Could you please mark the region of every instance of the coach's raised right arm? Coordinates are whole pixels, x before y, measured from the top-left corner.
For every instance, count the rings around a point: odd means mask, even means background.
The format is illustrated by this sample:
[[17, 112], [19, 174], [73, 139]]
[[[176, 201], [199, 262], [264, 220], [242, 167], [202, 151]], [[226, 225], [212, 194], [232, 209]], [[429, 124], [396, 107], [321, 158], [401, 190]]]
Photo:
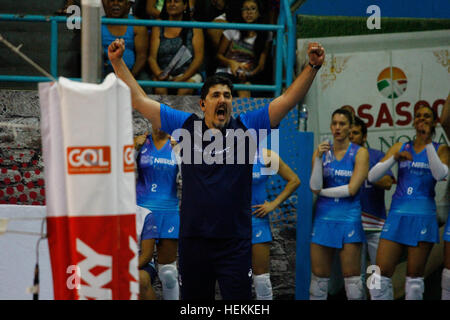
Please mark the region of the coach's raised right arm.
[[108, 56], [114, 69], [116, 75], [127, 84], [131, 92], [132, 106], [151, 122], [152, 126], [158, 129], [161, 127], [160, 114], [160, 103], [149, 98], [137, 82], [128, 68], [122, 58], [125, 47], [124, 39], [117, 39], [108, 46]]

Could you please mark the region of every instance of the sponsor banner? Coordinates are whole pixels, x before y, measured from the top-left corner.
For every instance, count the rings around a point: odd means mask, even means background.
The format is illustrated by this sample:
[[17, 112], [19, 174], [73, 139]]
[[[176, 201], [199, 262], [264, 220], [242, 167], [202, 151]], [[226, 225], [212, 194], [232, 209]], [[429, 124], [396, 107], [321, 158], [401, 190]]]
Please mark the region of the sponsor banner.
[[69, 217], [48, 217], [47, 222], [48, 239], [54, 285], [54, 296], [55, 300], [68, 299], [78, 299], [82, 300], [95, 299], [107, 300], [114, 299], [126, 300], [131, 299], [137, 299], [139, 293], [138, 272], [138, 247], [136, 238], [135, 215], [131, 214], [126, 215]]
[[111, 173], [111, 151], [109, 146], [90, 146], [88, 147], [79, 146], [75, 147], [67, 147], [67, 162], [68, 174], [100, 174], [104, 173], [107, 174]]
[[123, 149], [123, 172], [134, 172], [135, 167], [134, 166], [134, 146], [132, 145], [125, 145]]
[[46, 185], [48, 237], [53, 276], [54, 299], [124, 299], [137, 298], [138, 290], [137, 250], [135, 213], [136, 207], [132, 127], [131, 99], [128, 87], [111, 73], [100, 85], [75, 82], [62, 78], [55, 84], [40, 84], [39, 89], [41, 109], [41, 126]]

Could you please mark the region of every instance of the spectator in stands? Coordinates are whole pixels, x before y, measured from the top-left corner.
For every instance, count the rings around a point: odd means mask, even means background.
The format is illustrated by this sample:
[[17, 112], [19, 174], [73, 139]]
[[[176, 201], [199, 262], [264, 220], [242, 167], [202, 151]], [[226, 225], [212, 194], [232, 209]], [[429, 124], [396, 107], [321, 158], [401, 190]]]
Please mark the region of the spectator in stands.
[[[148, 17], [147, 19], [156, 19], [160, 18], [160, 15], [164, 4], [164, 0], [138, 0], [138, 2], [143, 3], [145, 3], [145, 10]], [[195, 5], [195, 0], [189, 0], [190, 11], [192, 17], [194, 7]]]
[[[81, 0], [65, 0], [65, 3], [63, 7], [55, 12], [56, 15], [68, 15], [67, 10], [70, 6], [74, 5], [79, 7], [80, 9], [81, 7]], [[106, 0], [102, 0], [100, 11], [100, 14], [102, 17], [105, 16], [105, 11], [104, 9]], [[133, 9], [134, 9], [134, 6], [135, 0], [129, 0], [132, 4]], [[130, 10], [130, 14], [133, 14], [133, 10], [132, 10]], [[138, 2], [143, 1], [147, 1], [145, 0], [138, 0]]]
[[65, 0], [65, 3], [62, 8], [58, 9], [55, 13], [57, 15], [65, 15], [67, 14], [67, 10], [70, 6], [75, 5], [80, 7], [81, 9], [81, 0]]
[[[219, 62], [222, 66], [217, 69], [216, 73], [229, 78], [235, 83], [251, 84], [257, 75], [261, 73], [264, 69], [268, 52], [269, 52], [272, 34], [266, 31], [238, 30], [229, 29], [224, 31], [223, 36], [220, 42], [217, 57]], [[242, 2], [241, 11], [241, 23], [263, 23], [263, 18], [262, 5], [260, 0], [246, 0]], [[238, 91], [238, 97], [250, 97], [250, 91]]]
[[151, 19], [158, 19], [160, 16], [162, 8], [164, 4], [164, 0], [146, 0], [146, 12]]
[[[197, 83], [202, 82], [202, 77], [199, 72], [200, 66], [202, 65], [204, 53], [204, 44], [203, 31], [199, 29], [172, 27], [160, 27], [156, 26], [152, 28], [150, 47], [149, 64], [153, 74], [153, 80], [158, 81], [190, 82]], [[191, 21], [188, 0], [166, 0], [161, 12], [160, 18], [164, 20], [175, 21]], [[192, 94], [193, 90], [182, 88], [177, 90], [177, 95], [185, 95]], [[155, 93], [162, 95], [168, 94], [168, 88], [155, 88]]]
[[227, 0], [196, 0], [196, 6], [193, 15], [193, 20], [198, 21], [208, 22], [212, 21], [217, 17], [224, 13], [226, 8]]
[[[111, 64], [107, 57], [108, 45], [117, 38], [121, 38], [124, 39], [126, 48], [124, 55], [124, 61], [135, 77], [138, 75], [145, 65], [147, 57], [148, 47], [148, 34], [146, 28], [141, 26], [113, 25], [102, 25], [101, 33], [102, 35], [102, 44], [104, 56], [104, 75], [114, 71], [113, 70]], [[132, 19], [133, 17], [129, 15], [130, 7], [130, 0], [103, 0], [106, 17], [111, 18], [115, 18]]]
[[[226, 14], [227, 4], [227, 0], [197, 0], [197, 6], [194, 12], [193, 19], [197, 21], [210, 22], [227, 22]], [[206, 29], [207, 40], [211, 42], [213, 49], [217, 51], [221, 36], [222, 37], [223, 29]]]
[[[224, 23], [228, 22], [226, 16], [226, 10], [228, 6], [227, 0], [196, 0], [196, 7], [194, 11], [193, 18], [196, 21], [207, 22]], [[215, 73], [218, 66], [216, 55], [221, 37], [222, 37], [223, 29], [205, 29], [205, 52], [213, 53], [205, 57], [205, 71], [207, 76], [211, 76]]]

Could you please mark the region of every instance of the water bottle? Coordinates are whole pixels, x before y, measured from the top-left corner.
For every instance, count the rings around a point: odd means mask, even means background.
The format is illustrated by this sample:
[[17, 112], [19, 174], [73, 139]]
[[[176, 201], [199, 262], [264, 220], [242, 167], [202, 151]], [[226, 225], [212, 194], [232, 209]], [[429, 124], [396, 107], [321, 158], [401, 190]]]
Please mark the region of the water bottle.
[[308, 112], [306, 104], [302, 104], [301, 108], [300, 109], [300, 117], [299, 130], [302, 132], [306, 132], [307, 130], [307, 126]]

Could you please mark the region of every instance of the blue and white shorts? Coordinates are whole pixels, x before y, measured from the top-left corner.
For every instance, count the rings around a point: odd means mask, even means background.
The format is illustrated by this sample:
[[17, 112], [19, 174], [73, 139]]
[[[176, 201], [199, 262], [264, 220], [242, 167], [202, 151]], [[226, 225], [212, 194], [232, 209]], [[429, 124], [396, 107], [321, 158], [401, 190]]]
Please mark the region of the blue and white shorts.
[[148, 214], [145, 220], [142, 234], [141, 239], [178, 239], [179, 235], [179, 227], [180, 221], [178, 212], [153, 212]]
[[273, 238], [272, 239], [272, 234], [270, 224], [270, 222], [267, 215], [266, 217], [262, 218], [260, 218], [252, 217], [252, 244], [271, 242]]
[[419, 242], [426, 242], [439, 243], [439, 229], [436, 215], [402, 215], [394, 212], [389, 214], [382, 230], [380, 238], [389, 240], [409, 246], [417, 246]]
[[311, 242], [317, 244], [328, 247], [341, 249], [345, 243], [361, 243], [366, 241], [365, 234], [361, 221], [354, 222], [338, 221], [316, 219], [313, 224], [313, 229], [311, 235]]

